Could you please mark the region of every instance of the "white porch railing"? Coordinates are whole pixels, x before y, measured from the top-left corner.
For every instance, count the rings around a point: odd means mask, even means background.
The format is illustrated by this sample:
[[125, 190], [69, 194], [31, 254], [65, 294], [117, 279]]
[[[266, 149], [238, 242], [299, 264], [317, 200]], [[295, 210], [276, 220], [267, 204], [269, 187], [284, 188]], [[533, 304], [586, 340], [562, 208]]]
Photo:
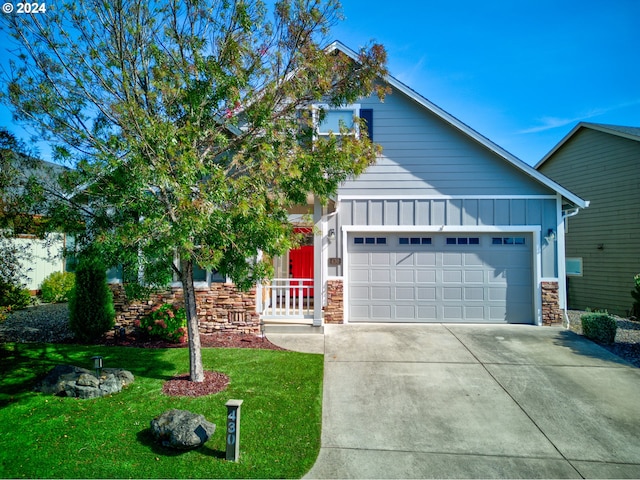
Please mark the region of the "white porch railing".
[[314, 310], [313, 307], [313, 279], [280, 278], [272, 280], [270, 285], [262, 285], [257, 289], [256, 298], [257, 307], [262, 319], [313, 319]]

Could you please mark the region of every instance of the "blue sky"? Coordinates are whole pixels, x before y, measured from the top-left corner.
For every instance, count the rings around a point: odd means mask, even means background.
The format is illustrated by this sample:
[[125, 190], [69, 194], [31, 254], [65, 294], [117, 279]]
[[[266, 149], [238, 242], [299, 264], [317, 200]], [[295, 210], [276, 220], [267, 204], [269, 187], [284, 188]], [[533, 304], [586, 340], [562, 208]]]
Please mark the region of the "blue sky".
[[[535, 164], [580, 121], [640, 127], [640, 0], [401, 0], [343, 0], [344, 20], [335, 26], [330, 36], [355, 50], [373, 40], [387, 47], [390, 73], [437, 105], [529, 164]], [[10, 114], [5, 107], [0, 107], [0, 123], [18, 135], [27, 136], [20, 127], [12, 123]], [[42, 150], [43, 159], [49, 156]]]
[[640, 0], [363, 0], [343, 0], [344, 19], [332, 32], [334, 37], [355, 50], [373, 39], [387, 47], [390, 74], [491, 140], [531, 165], [536, 163], [580, 121], [640, 127]]

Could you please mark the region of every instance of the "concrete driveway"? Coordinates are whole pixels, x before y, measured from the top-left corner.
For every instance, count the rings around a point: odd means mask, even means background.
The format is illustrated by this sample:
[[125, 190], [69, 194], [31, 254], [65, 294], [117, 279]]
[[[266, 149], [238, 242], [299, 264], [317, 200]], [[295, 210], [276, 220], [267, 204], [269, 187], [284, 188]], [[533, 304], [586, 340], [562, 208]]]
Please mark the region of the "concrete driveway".
[[269, 335], [270, 340], [287, 348], [325, 353], [323, 416], [321, 450], [316, 463], [305, 478], [640, 478], [640, 371], [597, 345], [563, 329], [531, 326], [439, 325], [327, 325], [324, 336]]

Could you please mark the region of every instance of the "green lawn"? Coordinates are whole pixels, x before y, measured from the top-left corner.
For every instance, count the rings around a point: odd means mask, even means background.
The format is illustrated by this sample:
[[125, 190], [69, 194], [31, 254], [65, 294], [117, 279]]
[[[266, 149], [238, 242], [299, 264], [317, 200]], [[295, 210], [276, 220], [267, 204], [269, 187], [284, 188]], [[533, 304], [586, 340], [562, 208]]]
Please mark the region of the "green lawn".
[[[218, 394], [196, 398], [168, 397], [161, 392], [163, 382], [174, 375], [188, 372], [188, 350], [41, 344], [0, 344], [0, 478], [299, 478], [309, 470], [315, 461], [320, 445], [323, 356], [283, 351], [246, 349], [203, 349], [204, 369], [223, 372], [231, 378], [228, 388]], [[36, 379], [57, 364], [71, 364], [91, 369], [93, 355], [103, 355], [105, 367], [120, 367], [132, 371], [136, 381], [118, 394], [98, 399], [84, 400], [47, 396], [31, 391]], [[160, 447], [154, 442], [149, 429], [149, 420], [170, 408], [186, 409], [201, 414], [217, 425], [215, 434], [201, 449], [182, 453]], [[225, 461], [226, 403], [230, 399], [242, 399], [240, 451], [240, 461], [236, 463]]]

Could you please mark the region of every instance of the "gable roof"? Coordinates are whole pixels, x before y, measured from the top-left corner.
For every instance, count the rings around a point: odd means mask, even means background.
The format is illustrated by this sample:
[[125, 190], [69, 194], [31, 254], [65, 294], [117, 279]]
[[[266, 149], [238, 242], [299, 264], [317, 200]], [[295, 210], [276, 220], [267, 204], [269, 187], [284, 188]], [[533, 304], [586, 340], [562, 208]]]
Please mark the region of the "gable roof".
[[[451, 125], [473, 140], [492, 152], [512, 166], [536, 181], [555, 191], [577, 207], [584, 208], [588, 207], [589, 203], [547, 177], [488, 139], [455, 117], [431, 102], [411, 88], [390, 75], [384, 75], [383, 80], [395, 89], [401, 92], [424, 108]], [[339, 41], [335, 41], [326, 48], [327, 52], [339, 51], [358, 62], [358, 54]]]
[[534, 168], [537, 169], [541, 166], [572, 137], [581, 129], [589, 129], [599, 131], [608, 134], [636, 141], [640, 141], [640, 127], [634, 127], [600, 124], [584, 122], [580, 122], [548, 153], [536, 164]]

